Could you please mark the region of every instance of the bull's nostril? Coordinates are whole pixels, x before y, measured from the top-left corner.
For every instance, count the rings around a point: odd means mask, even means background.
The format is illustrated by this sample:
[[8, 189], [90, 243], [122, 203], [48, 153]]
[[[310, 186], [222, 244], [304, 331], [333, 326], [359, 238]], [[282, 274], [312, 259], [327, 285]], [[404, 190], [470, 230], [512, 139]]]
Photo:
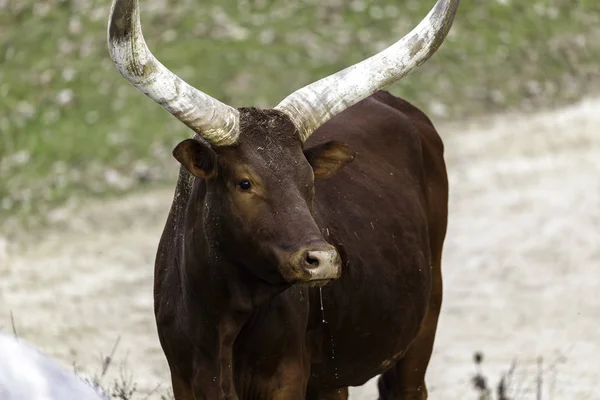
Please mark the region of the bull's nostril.
[[305, 260], [307, 264], [313, 267], [315, 267], [319, 266], [319, 259], [316, 257], [310, 255], [312, 254], [308, 253], [307, 254]]

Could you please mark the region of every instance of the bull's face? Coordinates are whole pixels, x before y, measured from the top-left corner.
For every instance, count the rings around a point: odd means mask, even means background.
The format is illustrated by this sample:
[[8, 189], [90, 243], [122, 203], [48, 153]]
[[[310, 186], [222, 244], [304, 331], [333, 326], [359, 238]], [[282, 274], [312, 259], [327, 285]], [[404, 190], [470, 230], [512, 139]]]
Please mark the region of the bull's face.
[[254, 275], [272, 284], [310, 283], [318, 285], [339, 277], [341, 273], [341, 259], [335, 248], [324, 239], [316, 222], [313, 208], [314, 180], [328, 178], [354, 157], [354, 151], [344, 143], [330, 142], [304, 150], [300, 139], [291, 121], [282, 112], [240, 109], [240, 137], [235, 146], [210, 146], [202, 142], [191, 139], [181, 142], [173, 152], [176, 159], [192, 174], [207, 181], [203, 207], [203, 229], [208, 245], [217, 249], [217, 256], [224, 257], [243, 268], [249, 268]]

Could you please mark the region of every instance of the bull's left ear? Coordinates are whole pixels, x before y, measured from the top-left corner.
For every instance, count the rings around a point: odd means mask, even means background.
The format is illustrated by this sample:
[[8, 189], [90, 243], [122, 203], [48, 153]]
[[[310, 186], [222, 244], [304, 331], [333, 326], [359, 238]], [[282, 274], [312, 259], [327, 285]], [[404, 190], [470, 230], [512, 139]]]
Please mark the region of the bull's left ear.
[[344, 166], [355, 158], [355, 152], [350, 146], [345, 143], [337, 141], [330, 141], [313, 147], [312, 147], [304, 151], [306, 157], [313, 169], [315, 178], [322, 179], [328, 178], [332, 176]]

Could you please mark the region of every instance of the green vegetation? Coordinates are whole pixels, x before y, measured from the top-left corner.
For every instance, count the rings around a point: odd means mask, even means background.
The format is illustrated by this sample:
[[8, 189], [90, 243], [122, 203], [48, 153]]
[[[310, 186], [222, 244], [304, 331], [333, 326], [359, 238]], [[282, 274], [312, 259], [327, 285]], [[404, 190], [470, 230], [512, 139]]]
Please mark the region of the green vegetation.
[[[97, 195], [131, 190], [149, 182], [162, 182], [175, 176], [176, 166], [170, 155], [174, 143], [190, 135], [187, 129], [161, 108], [131, 87], [116, 71], [106, 49], [106, 27], [110, 0], [0, 0], [0, 221], [21, 216], [46, 216], [50, 207], [85, 194]], [[418, 23], [432, 6], [435, 0], [275, 0], [141, 0], [144, 35], [157, 58], [191, 84], [233, 106], [271, 107], [293, 90], [358, 61], [391, 44]], [[599, 81], [600, 41], [594, 40], [600, 33], [600, 2], [593, 0], [463, 0], [452, 32], [438, 53], [424, 66], [390, 89], [430, 112], [435, 121], [510, 109], [552, 106], [569, 102], [596, 88]]]

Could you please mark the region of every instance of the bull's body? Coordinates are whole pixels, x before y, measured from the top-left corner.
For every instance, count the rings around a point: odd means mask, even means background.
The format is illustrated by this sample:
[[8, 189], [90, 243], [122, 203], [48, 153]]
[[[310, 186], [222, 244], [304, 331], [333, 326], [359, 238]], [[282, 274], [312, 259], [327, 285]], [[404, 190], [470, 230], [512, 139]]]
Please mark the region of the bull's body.
[[[155, 274], [155, 307], [159, 336], [171, 369], [176, 399], [277, 399], [284, 400], [345, 398], [347, 386], [360, 385], [377, 374], [384, 373], [379, 384], [383, 399], [425, 398], [424, 376], [432, 348], [442, 298], [441, 256], [447, 221], [448, 187], [441, 140], [428, 118], [417, 108], [385, 92], [378, 92], [337, 115], [319, 128], [303, 146], [307, 148], [332, 140], [341, 140], [356, 150], [356, 159], [330, 178], [316, 181], [312, 214], [325, 240], [335, 246], [342, 259], [342, 277], [330, 282], [321, 289], [295, 285], [273, 285], [254, 275], [242, 265], [228, 263], [227, 244], [221, 242], [219, 249], [211, 248], [203, 242], [204, 228], [211, 222], [203, 220], [208, 202], [206, 182], [190, 175], [182, 168], [170, 214], [159, 245]], [[268, 148], [273, 142], [286, 139], [265, 137], [243, 145]], [[231, 246], [230, 253], [249, 251]]]

